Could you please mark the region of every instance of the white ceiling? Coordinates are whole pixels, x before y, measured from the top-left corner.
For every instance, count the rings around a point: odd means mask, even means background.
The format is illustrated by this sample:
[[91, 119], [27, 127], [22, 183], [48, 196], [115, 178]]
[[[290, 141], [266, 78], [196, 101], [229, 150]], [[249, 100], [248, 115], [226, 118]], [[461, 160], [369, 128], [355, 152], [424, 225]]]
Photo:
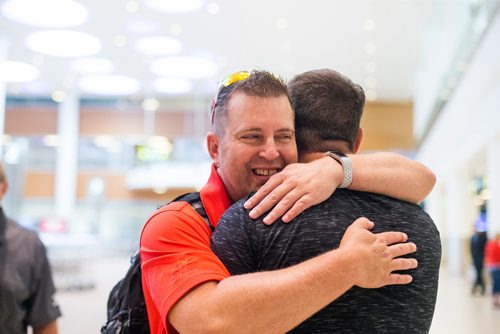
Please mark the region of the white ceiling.
[[[148, 21], [158, 28], [153, 34], [177, 37], [183, 42], [183, 48], [179, 55], [192, 56], [205, 56], [215, 61], [219, 71], [212, 77], [195, 82], [195, 89], [188, 96], [212, 95], [219, 77], [237, 70], [252, 68], [265, 68], [288, 78], [305, 70], [328, 67], [336, 69], [350, 77], [368, 91], [367, 77], [375, 78], [376, 84], [375, 89], [378, 101], [404, 101], [412, 99], [414, 81], [429, 29], [440, 18], [434, 9], [437, 0], [257, 0], [247, 1], [225, 0], [206, 0], [203, 9], [187, 14], [170, 14], [158, 12], [148, 8], [139, 0], [137, 12], [127, 12], [126, 7], [131, 1], [109, 0], [80, 0], [89, 11], [88, 21], [72, 29], [92, 34], [101, 39], [102, 49], [97, 56], [111, 59], [115, 64], [114, 74], [127, 75], [138, 79], [142, 85], [141, 93], [136, 96], [155, 96], [150, 84], [155, 77], [149, 69], [153, 57], [140, 56], [133, 48], [134, 41], [147, 34], [127, 31], [127, 25], [133, 21]], [[40, 76], [37, 81], [27, 84], [7, 84], [8, 95], [28, 95], [30, 87], [49, 95], [54, 90], [68, 90], [77, 89], [78, 75], [72, 72], [69, 65], [70, 58], [37, 55], [25, 47], [25, 40], [28, 34], [39, 29], [11, 21], [0, 14], [0, 37], [7, 41], [7, 50], [3, 59], [40, 64]], [[117, 35], [125, 36], [125, 46], [114, 46]], [[219, 12], [213, 15], [207, 10], [213, 3], [218, 4]], [[377, 65], [373, 73], [367, 72], [366, 65], [369, 61]], [[367, 20], [373, 20], [375, 29], [368, 31], [364, 26]], [[374, 46], [375, 52], [370, 54], [365, 51], [367, 44]]]

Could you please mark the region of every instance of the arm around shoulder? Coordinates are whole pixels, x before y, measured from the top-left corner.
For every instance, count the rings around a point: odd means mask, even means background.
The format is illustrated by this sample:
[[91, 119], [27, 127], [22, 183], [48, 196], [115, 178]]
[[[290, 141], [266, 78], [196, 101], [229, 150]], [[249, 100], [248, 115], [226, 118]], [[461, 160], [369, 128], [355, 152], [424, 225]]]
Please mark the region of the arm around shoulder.
[[412, 203], [419, 203], [431, 192], [435, 184], [436, 180], [435, 174], [427, 167], [421, 163], [407, 158], [398, 154], [387, 152], [381, 152], [379, 153], [350, 155], [353, 167], [353, 180], [350, 189], [355, 190], [377, 193], [392, 197]]

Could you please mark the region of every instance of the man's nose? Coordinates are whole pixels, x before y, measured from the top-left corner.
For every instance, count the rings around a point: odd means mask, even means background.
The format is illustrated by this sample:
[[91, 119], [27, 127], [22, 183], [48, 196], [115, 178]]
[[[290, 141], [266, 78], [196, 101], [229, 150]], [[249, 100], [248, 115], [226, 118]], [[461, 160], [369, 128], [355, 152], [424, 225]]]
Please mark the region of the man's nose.
[[261, 150], [259, 154], [259, 157], [263, 158], [270, 161], [275, 159], [279, 157], [280, 154], [273, 139], [269, 139], [264, 145]]

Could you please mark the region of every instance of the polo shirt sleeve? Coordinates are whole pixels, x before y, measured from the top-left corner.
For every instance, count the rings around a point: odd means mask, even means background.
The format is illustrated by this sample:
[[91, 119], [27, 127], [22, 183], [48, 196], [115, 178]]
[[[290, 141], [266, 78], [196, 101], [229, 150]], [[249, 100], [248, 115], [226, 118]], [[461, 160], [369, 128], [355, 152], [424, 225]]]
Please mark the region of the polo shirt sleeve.
[[54, 299], [55, 289], [52, 277], [50, 265], [47, 256], [45, 247], [38, 237], [35, 237], [32, 241], [34, 245], [33, 251], [34, 267], [34, 278], [30, 286], [32, 293], [28, 302], [27, 323], [32, 326], [45, 325], [57, 319], [61, 314], [60, 310]]
[[[140, 248], [141, 254], [143, 287], [145, 291], [146, 302], [151, 301], [154, 305], [155, 310], [161, 318], [163, 325], [167, 328], [165, 321], [172, 306], [193, 287], [208, 281], [219, 281], [230, 276], [229, 273], [220, 261], [210, 249], [210, 238], [211, 232], [202, 217], [198, 215], [190, 205], [185, 202], [174, 202], [159, 210], [149, 219], [142, 231]], [[153, 305], [148, 305], [148, 313]]]

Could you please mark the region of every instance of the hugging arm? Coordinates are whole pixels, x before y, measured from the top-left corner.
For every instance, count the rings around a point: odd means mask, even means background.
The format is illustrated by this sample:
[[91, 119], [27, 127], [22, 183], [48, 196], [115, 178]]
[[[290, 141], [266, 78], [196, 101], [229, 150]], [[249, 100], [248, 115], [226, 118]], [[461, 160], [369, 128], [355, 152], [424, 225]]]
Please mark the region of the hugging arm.
[[[263, 220], [267, 224], [271, 224], [281, 216], [284, 222], [288, 222], [310, 206], [320, 203], [333, 194], [335, 190], [342, 182], [344, 176], [342, 166], [336, 161], [329, 157], [323, 157], [308, 163], [298, 163], [289, 165], [279, 173], [272, 176], [245, 204], [245, 208], [252, 209], [249, 216], [255, 219], [272, 208]], [[395, 153], [381, 152], [382, 153], [348, 155], [352, 159], [353, 179], [349, 189], [381, 194], [414, 203], [422, 201], [430, 192], [434, 186], [436, 180], [433, 172], [422, 164]]]

